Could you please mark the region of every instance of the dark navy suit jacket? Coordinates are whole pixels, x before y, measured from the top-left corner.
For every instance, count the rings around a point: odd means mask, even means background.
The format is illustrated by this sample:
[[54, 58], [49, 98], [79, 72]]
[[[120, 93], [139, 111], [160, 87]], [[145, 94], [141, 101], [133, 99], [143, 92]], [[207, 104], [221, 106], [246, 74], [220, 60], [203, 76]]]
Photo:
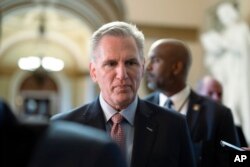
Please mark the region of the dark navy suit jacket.
[[[189, 98], [189, 102], [187, 114], [186, 116], [194, 148], [197, 163], [199, 167], [223, 167], [229, 165], [229, 157], [228, 152], [224, 151], [220, 145], [220, 140], [224, 140], [228, 142], [239, 146], [238, 136], [237, 135], [232, 116], [230, 109], [218, 104], [211, 100], [201, 96], [197, 95], [195, 92], [191, 91]], [[146, 100], [159, 105], [159, 92], [155, 92], [146, 97]]]
[[[132, 154], [131, 167], [158, 167], [162, 166], [175, 167], [191, 167], [195, 166], [194, 160], [194, 156], [191, 144], [191, 139], [188, 130], [185, 118], [179, 114], [168, 111], [154, 104], [139, 99], [137, 108], [135, 116], [133, 149]], [[106, 131], [105, 120], [104, 114], [101, 107], [99, 101], [99, 97], [93, 102], [83, 106], [72, 111], [68, 113], [64, 113], [54, 116], [51, 120], [66, 120], [76, 122], [87, 125]]]

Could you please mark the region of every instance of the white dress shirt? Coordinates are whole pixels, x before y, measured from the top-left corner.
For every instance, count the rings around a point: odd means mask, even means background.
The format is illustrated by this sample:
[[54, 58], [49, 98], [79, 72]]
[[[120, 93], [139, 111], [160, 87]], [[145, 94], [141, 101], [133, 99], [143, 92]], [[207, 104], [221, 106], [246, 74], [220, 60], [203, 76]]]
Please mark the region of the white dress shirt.
[[159, 105], [163, 107], [164, 107], [164, 105], [169, 98], [172, 100], [173, 104], [173, 108], [174, 110], [179, 112], [184, 115], [188, 114], [187, 113], [188, 106], [189, 100], [188, 98], [190, 94], [191, 90], [192, 89], [188, 86], [186, 86], [186, 87], [177, 93], [170, 97], [167, 97], [165, 94], [161, 93], [159, 95]]

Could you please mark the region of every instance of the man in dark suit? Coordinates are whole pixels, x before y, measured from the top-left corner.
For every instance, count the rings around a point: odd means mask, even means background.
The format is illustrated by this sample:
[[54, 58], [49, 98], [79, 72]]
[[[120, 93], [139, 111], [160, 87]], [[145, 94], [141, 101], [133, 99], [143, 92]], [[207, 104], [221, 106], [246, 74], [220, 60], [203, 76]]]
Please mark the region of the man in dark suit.
[[[221, 83], [213, 77], [209, 75], [205, 75], [198, 83], [196, 92], [204, 96], [208, 97], [217, 102], [221, 104], [222, 104], [223, 90]], [[240, 125], [236, 125], [236, 129], [239, 139], [241, 148], [242, 147], [247, 147], [248, 145], [246, 141], [245, 136]]]
[[188, 86], [187, 81], [188, 73], [191, 66], [191, 54], [189, 49], [186, 44], [179, 40], [173, 39], [162, 39], [154, 42], [149, 51], [149, 57], [150, 61], [147, 67], [147, 74], [148, 86], [153, 89], [158, 90], [147, 97], [146, 100], [164, 107], [166, 102], [172, 101], [171, 109], [181, 113], [186, 116], [196, 156], [196, 161], [199, 167], [219, 167], [228, 166], [229, 160], [228, 154], [221, 149], [220, 140], [224, 140], [233, 144], [238, 145], [238, 139], [234, 125], [232, 115], [229, 109], [210, 100], [198, 95]]
[[[76, 122], [94, 127], [105, 131], [113, 137], [123, 151], [129, 166], [136, 167], [158, 167], [162, 166], [177, 167], [190, 167], [194, 165], [193, 151], [191, 147], [191, 140], [188, 131], [187, 125], [184, 117], [177, 113], [168, 112], [162, 108], [138, 98], [137, 93], [140, 83], [144, 73], [144, 61], [143, 50], [144, 36], [135, 26], [124, 22], [112, 22], [104, 25], [95, 32], [92, 37], [91, 55], [92, 59], [90, 65], [90, 74], [93, 81], [98, 83], [101, 92], [98, 98], [92, 102], [76, 109], [68, 113], [62, 113], [53, 117], [52, 120], [64, 120]], [[115, 121], [118, 115], [120, 121]]]

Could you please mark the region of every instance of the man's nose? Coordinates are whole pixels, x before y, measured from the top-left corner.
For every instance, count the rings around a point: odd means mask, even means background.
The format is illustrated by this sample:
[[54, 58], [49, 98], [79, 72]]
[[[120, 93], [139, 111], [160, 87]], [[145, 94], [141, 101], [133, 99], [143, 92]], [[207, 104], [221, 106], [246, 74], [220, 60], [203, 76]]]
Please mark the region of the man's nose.
[[146, 68], [147, 72], [148, 71], [152, 70], [152, 66], [151, 62], [148, 62]]
[[121, 79], [125, 79], [129, 77], [128, 76], [127, 69], [125, 65], [119, 65], [116, 70], [117, 76], [117, 78]]

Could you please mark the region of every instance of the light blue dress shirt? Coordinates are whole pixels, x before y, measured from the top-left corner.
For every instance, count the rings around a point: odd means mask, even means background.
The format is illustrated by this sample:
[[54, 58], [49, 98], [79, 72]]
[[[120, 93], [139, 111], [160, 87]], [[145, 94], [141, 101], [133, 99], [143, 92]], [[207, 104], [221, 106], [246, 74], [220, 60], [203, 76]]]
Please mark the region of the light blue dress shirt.
[[[125, 109], [121, 110], [119, 113], [124, 117], [124, 121], [122, 123], [122, 127], [125, 133], [125, 153], [127, 161], [127, 163], [130, 167], [131, 162], [131, 158], [133, 146], [134, 132], [134, 119], [138, 102], [138, 97], [135, 97], [134, 101]], [[106, 124], [106, 128], [109, 135], [110, 135], [112, 125], [110, 120], [112, 116], [118, 112], [109, 105], [103, 98], [102, 93], [100, 93], [100, 104], [104, 113], [105, 117]]]

